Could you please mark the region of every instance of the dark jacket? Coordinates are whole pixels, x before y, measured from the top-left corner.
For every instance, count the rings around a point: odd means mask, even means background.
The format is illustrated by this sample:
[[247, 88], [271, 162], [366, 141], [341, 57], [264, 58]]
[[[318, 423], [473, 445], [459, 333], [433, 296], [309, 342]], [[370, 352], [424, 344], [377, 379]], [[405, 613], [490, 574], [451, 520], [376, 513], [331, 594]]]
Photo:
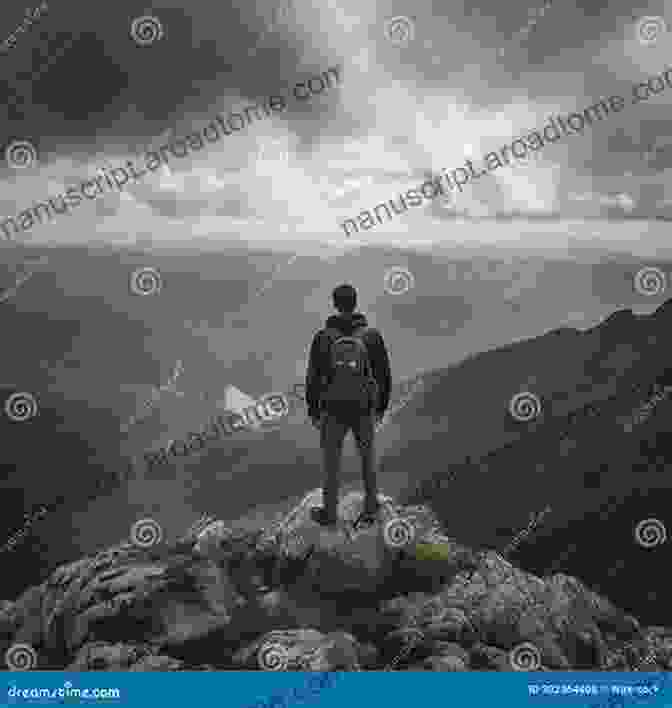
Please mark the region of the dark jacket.
[[[316, 418], [319, 414], [319, 400], [327, 385], [330, 365], [330, 344], [332, 340], [325, 332], [326, 328], [339, 330], [345, 336], [350, 336], [357, 327], [368, 327], [366, 317], [360, 313], [332, 315], [326, 320], [325, 327], [316, 334], [311, 345], [306, 380], [306, 400], [309, 417]], [[367, 347], [374, 377], [378, 385], [379, 393], [377, 413], [382, 416], [388, 407], [391, 389], [391, 378], [389, 357], [381, 334], [374, 328], [370, 328], [363, 334], [362, 339]]]

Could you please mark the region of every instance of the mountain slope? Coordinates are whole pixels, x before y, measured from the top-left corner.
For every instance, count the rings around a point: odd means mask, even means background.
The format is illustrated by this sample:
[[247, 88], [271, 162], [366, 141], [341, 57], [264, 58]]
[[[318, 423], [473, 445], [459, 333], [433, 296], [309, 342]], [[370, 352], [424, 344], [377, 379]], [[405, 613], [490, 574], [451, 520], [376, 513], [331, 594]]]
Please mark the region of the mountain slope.
[[[409, 479], [405, 500], [429, 503], [447, 527], [471, 545], [501, 548], [528, 524], [531, 515], [551, 507], [541, 526], [519, 551], [520, 563], [538, 573], [570, 544], [575, 548], [561, 559], [561, 568], [589, 577], [632, 611], [671, 618], [665, 603], [672, 587], [663, 570], [663, 556], [669, 556], [669, 541], [646, 548], [636, 542], [635, 532], [638, 522], [656, 518], [668, 532], [672, 527], [672, 492], [670, 436], [672, 373], [668, 358], [672, 301], [667, 302], [651, 315], [638, 317], [627, 311], [618, 312], [588, 332], [560, 331], [477, 356], [461, 365], [428, 375], [425, 392], [399, 416], [404, 439], [389, 451], [383, 463], [382, 478], [398, 470], [422, 470], [421, 478]], [[538, 415], [528, 422], [514, 420], [508, 408], [512, 397], [523, 390], [533, 392], [542, 403]], [[632, 588], [617, 582], [613, 567], [618, 560], [624, 564], [630, 558], [628, 568], [646, 566], [648, 582]], [[636, 413], [654, 399], [645, 415]], [[612, 510], [603, 511], [609, 501]]]

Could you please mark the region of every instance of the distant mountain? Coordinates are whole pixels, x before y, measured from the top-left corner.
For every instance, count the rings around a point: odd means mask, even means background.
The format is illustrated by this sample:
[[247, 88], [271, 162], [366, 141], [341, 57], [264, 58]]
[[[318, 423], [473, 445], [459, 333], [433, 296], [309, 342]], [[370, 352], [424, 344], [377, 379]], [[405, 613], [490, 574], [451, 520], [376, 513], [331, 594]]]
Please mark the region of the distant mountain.
[[[455, 367], [426, 374], [424, 391], [398, 415], [398, 441], [388, 450], [382, 464], [381, 479], [408, 477], [406, 499], [428, 502], [450, 530], [473, 545], [500, 548], [528, 524], [530, 517], [548, 506], [552, 509], [531, 542], [521, 545], [518, 558], [535, 572], [545, 571], [542, 565], [572, 545], [572, 550], [561, 558], [561, 568], [589, 578], [626, 607], [671, 618], [665, 599], [672, 589], [662, 566], [670, 544], [648, 549], [635, 543], [634, 532], [638, 522], [655, 517], [672, 531], [672, 451], [669, 442], [672, 407], [672, 368], [669, 364], [672, 299], [649, 316], [637, 316], [627, 310], [618, 311], [597, 326], [582, 332], [566, 328], [478, 355]], [[525, 392], [535, 395], [540, 403], [539, 415], [527, 423], [515, 419], [509, 410], [514, 396]], [[667, 391], [642, 421], [626, 431], [628, 421], [637, 420], [636, 412], [662, 391]], [[609, 572], [618, 558], [627, 564], [628, 587]], [[632, 579], [645, 572], [647, 583], [633, 585]], [[657, 592], [657, 602], [648, 596]], [[410, 470], [421, 470], [417, 478]]]
[[[295, 258], [238, 247], [218, 254], [165, 249], [149, 252], [110, 247], [86, 248], [31, 249], [50, 258], [0, 309], [4, 341], [0, 357], [8, 393], [30, 391], [39, 403], [39, 416], [23, 423], [0, 420], [3, 441], [0, 510], [7, 537], [21, 526], [24, 516], [44, 503], [50, 513], [31, 527], [30, 534], [2, 560], [12, 563], [12, 576], [2, 575], [3, 597], [11, 597], [48, 568], [123, 537], [138, 517], [159, 516], [168, 534], [176, 533], [198, 513], [215, 513], [232, 518], [255, 514], [268, 516], [321, 481], [319, 438], [299, 407], [275, 429], [244, 432], [152, 472], [138, 465], [128, 477], [128, 463], [164, 442], [200, 430], [224, 405], [226, 386], [233, 385], [252, 400], [270, 391], [288, 391], [304, 378], [308, 344], [330, 311], [331, 288], [342, 281], [355, 283], [363, 310], [384, 335], [391, 354], [394, 385], [393, 406], [404, 395], [403, 381], [423, 376], [424, 388], [391, 419], [377, 443], [382, 459], [381, 488], [394, 494], [425, 476], [498, 447], [526, 432], [507, 415], [508, 399], [525, 387], [539, 392], [546, 410], [557, 416], [595, 396], [610, 395], [609, 386], [637, 363], [648, 376], [663, 366], [665, 334], [664, 306], [650, 317], [622, 312], [584, 333], [565, 326], [570, 311], [585, 328], [626, 303], [652, 309], [664, 296], [645, 297], [633, 292], [632, 277], [643, 264], [636, 258], [603, 256], [590, 261], [513, 257], [506, 260], [502, 251], [436, 249], [435, 254], [407, 249], [365, 247], [324, 258], [318, 254]], [[552, 502], [540, 495], [528, 501], [516, 498], [491, 512], [493, 528], [512, 529]], [[454, 522], [469, 543], [499, 543], [503, 536], [474, 530], [474, 503], [468, 490], [455, 496]], [[185, 396], [163, 393], [151, 413], [122, 436], [120, 427], [169, 376], [177, 358], [185, 362], [178, 386]], [[128, 282], [136, 267], [156, 267], [164, 283], [157, 295], [134, 296]], [[101, 478], [126, 480], [92, 501], [53, 506], [53, 500], [96, 484]], [[382, 285], [387, 268], [406, 267], [414, 274], [415, 287], [404, 295], [388, 295]], [[345, 445], [344, 486], [359, 482], [359, 466], [350, 441]], [[259, 290], [275, 271], [273, 287], [259, 296]], [[0, 283], [11, 285], [14, 276], [8, 270]]]

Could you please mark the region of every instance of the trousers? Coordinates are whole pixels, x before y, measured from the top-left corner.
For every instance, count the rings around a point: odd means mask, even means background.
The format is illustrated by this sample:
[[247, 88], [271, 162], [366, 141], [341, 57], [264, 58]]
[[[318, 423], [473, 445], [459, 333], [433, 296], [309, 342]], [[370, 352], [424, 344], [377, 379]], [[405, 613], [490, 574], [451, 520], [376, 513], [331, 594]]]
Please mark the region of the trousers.
[[336, 521], [343, 444], [347, 433], [352, 431], [360, 456], [362, 476], [365, 493], [365, 511], [372, 511], [376, 509], [378, 495], [375, 470], [375, 416], [373, 412], [349, 417], [338, 416], [323, 411], [320, 423], [320, 443], [325, 480], [323, 485], [324, 507], [329, 518]]

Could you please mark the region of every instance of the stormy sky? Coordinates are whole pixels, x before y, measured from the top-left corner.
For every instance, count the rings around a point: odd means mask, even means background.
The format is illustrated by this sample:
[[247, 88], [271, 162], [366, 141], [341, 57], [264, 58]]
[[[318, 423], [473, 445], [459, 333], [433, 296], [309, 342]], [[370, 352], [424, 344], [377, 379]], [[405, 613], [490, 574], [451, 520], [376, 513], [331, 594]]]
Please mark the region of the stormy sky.
[[[286, 111], [253, 124], [146, 177], [123, 194], [109, 194], [21, 234], [22, 242], [123, 242], [149, 235], [156, 241], [187, 242], [197, 236], [228, 242], [345, 241], [339, 223], [422, 182], [425, 174], [460, 165], [468, 155], [481, 155], [543, 125], [549, 116], [580, 110], [611, 94], [630, 96], [632, 85], [668, 68], [672, 35], [662, 33], [654, 43], [639, 42], [636, 29], [641, 17], [664, 17], [672, 29], [672, 2], [629, 3], [625, 0], [447, 1], [274, 0], [266, 2], [162, 1], [150, 7], [126, 0], [111, 3], [45, 0], [48, 10], [22, 32], [15, 32], [37, 0], [4, 0], [0, 8], [1, 41], [15, 33], [13, 46], [0, 50], [0, 88], [7, 97], [0, 109], [3, 149], [17, 139], [31, 142], [39, 160], [27, 169], [0, 165], [0, 215], [6, 219], [94, 174], [100, 167], [121, 164], [146, 148], [189, 133], [216, 117], [274, 94], [287, 95], [293, 85], [338, 65], [341, 83], [308, 101], [289, 101]], [[461, 208], [465, 214], [486, 215], [500, 211], [606, 214], [615, 204], [650, 214], [672, 214], [672, 130], [669, 126], [670, 89], [585, 131], [544, 148], [528, 164], [505, 168], [466, 189]], [[379, 226], [365, 237], [373, 242], [409, 242], [449, 237], [459, 242], [520, 243], [522, 230], [507, 224], [447, 222], [437, 202]], [[664, 242], [670, 224], [629, 222], [607, 228], [594, 223], [574, 236], [591, 244], [625, 241], [635, 250]], [[134, 18], [153, 15], [162, 27], [162, 38], [142, 46], [130, 35]], [[386, 19], [406, 15], [413, 21], [413, 39], [398, 47], [385, 34]], [[558, 229], [552, 229], [547, 243], [557, 243]], [[69, 38], [75, 41], [59, 55], [58, 48]]]

